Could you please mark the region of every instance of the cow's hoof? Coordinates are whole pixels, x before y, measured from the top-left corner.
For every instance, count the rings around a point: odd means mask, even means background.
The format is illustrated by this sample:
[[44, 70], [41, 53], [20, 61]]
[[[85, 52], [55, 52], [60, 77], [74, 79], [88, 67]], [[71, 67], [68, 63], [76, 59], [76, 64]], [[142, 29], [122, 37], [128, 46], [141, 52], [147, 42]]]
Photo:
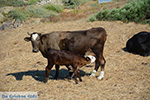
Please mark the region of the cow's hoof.
[[82, 82], [82, 79], [79, 79], [80, 82]]
[[76, 85], [77, 86], [79, 86], [78, 82]]
[[90, 77], [94, 77], [95, 75], [96, 74], [91, 74]]
[[45, 83], [47, 83], [48, 79], [49, 78], [46, 78], [42, 81]]
[[103, 77], [99, 77], [96, 79], [100, 80], [103, 80]]
[[57, 80], [59, 78], [55, 76], [54, 79]]
[[91, 77], [95, 77], [95, 74], [92, 73], [90, 76]]
[[75, 82], [77, 86], [78, 84], [77, 80], [76, 82]]

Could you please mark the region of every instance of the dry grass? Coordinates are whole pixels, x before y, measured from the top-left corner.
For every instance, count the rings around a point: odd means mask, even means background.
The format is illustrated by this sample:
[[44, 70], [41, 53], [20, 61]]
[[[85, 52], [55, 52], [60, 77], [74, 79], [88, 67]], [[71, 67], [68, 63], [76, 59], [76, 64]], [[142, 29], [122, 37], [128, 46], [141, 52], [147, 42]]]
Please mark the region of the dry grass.
[[[143, 31], [150, 31], [150, 25], [143, 25], [132, 23], [127, 24], [120, 22], [92, 22], [94, 23], [70, 21], [72, 22], [67, 22], [44, 24], [28, 24], [30, 23], [25, 24], [21, 27], [13, 30], [0, 31], [1, 36], [0, 37], [0, 82], [0, 91], [10, 91], [14, 92], [25, 91], [33, 91], [38, 92], [38, 96], [39, 100], [108, 100], [150, 100], [150, 78], [149, 80], [150, 74], [149, 72], [150, 68], [150, 57], [144, 57], [137, 55], [131, 54], [122, 50], [125, 46], [127, 40], [136, 33]], [[61, 67], [60, 71], [60, 75], [58, 80], [54, 80], [50, 79], [47, 84], [41, 82], [44, 77], [44, 70], [47, 63], [40, 53], [34, 54], [31, 51], [31, 43], [28, 43], [23, 40], [27, 35], [26, 32], [35, 32], [33, 31], [41, 32], [62, 31], [71, 30], [69, 31], [78, 30], [82, 30], [91, 28], [93, 27], [104, 27], [108, 33], [108, 37], [105, 46], [104, 51], [104, 55], [107, 61], [105, 69], [105, 78], [101, 81], [97, 80], [96, 77], [90, 78], [87, 74], [95, 68], [93, 67], [84, 67], [81, 69], [83, 82], [79, 82], [79, 86], [75, 85], [74, 80], [68, 81], [66, 77], [68, 73], [65, 67]], [[50, 78], [55, 75], [55, 69], [51, 69]], [[98, 71], [97, 75], [98, 77], [99, 73]]]

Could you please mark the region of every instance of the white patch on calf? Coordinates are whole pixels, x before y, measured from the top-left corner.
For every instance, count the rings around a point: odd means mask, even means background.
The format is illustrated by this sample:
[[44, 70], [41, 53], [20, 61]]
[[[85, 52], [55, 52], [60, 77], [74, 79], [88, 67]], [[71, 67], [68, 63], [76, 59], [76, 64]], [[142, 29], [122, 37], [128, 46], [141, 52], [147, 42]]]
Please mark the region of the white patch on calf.
[[96, 59], [94, 56], [89, 55], [88, 57], [91, 59], [91, 63], [94, 63]]
[[33, 34], [32, 36], [33, 40], [36, 40], [38, 36], [38, 34]]
[[104, 71], [101, 71], [101, 72], [98, 78], [99, 80], [103, 79], [104, 75]]
[[89, 57], [91, 59], [91, 63], [94, 63], [96, 59], [95, 56], [89, 55], [85, 55], [85, 57]]

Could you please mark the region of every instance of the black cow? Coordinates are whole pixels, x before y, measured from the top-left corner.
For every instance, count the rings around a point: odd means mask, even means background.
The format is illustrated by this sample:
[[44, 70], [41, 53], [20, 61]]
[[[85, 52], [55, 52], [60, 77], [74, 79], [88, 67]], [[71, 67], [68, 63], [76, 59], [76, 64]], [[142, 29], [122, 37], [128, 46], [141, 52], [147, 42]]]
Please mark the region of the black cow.
[[149, 56], [150, 54], [150, 32], [142, 31], [144, 32], [140, 32], [136, 34], [131, 38], [127, 41], [126, 46], [127, 51], [135, 54], [138, 54], [142, 56]]
[[[92, 28], [87, 30], [75, 31], [57, 31], [46, 34], [43, 34], [35, 32], [29, 35], [31, 36], [29, 37], [24, 38], [25, 41], [31, 41], [33, 49], [33, 52], [37, 52], [40, 51], [45, 58], [47, 58], [47, 54], [48, 48], [51, 48], [59, 50], [65, 50], [73, 52], [77, 54], [78, 54], [83, 57], [86, 53], [87, 51], [91, 51], [95, 54], [96, 58], [95, 64], [95, 68], [92, 73], [91, 76], [95, 76], [96, 72], [99, 68], [100, 64], [101, 66], [101, 72], [99, 77], [98, 78], [98, 79], [102, 79], [104, 76], [104, 67], [106, 62], [103, 56], [103, 50], [107, 35], [105, 29], [100, 27], [96, 27], [98, 28]], [[57, 78], [58, 77], [59, 65], [56, 65], [56, 73], [55, 78]]]

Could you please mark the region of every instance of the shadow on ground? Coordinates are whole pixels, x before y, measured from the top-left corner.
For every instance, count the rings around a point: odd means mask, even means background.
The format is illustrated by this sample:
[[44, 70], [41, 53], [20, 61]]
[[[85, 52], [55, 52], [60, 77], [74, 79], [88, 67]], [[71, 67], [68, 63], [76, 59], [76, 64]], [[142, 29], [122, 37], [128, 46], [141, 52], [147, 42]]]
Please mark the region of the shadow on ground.
[[[42, 82], [43, 82], [43, 81], [45, 77], [45, 71], [43, 70], [33, 70], [29, 71], [22, 72], [10, 73], [5, 76], [10, 76], [11, 75], [15, 77], [17, 81], [18, 80], [22, 80], [23, 76], [31, 76], [36, 80]], [[59, 74], [58, 81], [59, 79], [63, 80], [67, 78], [69, 79], [69, 75], [68, 70], [64, 69], [60, 69], [62, 70], [59, 70]], [[55, 70], [51, 70], [50, 74], [49, 75], [49, 79], [53, 79], [55, 75], [56, 71]], [[90, 74], [85, 72], [81, 70], [80, 71], [81, 77], [86, 76], [84, 75], [88, 75]]]

